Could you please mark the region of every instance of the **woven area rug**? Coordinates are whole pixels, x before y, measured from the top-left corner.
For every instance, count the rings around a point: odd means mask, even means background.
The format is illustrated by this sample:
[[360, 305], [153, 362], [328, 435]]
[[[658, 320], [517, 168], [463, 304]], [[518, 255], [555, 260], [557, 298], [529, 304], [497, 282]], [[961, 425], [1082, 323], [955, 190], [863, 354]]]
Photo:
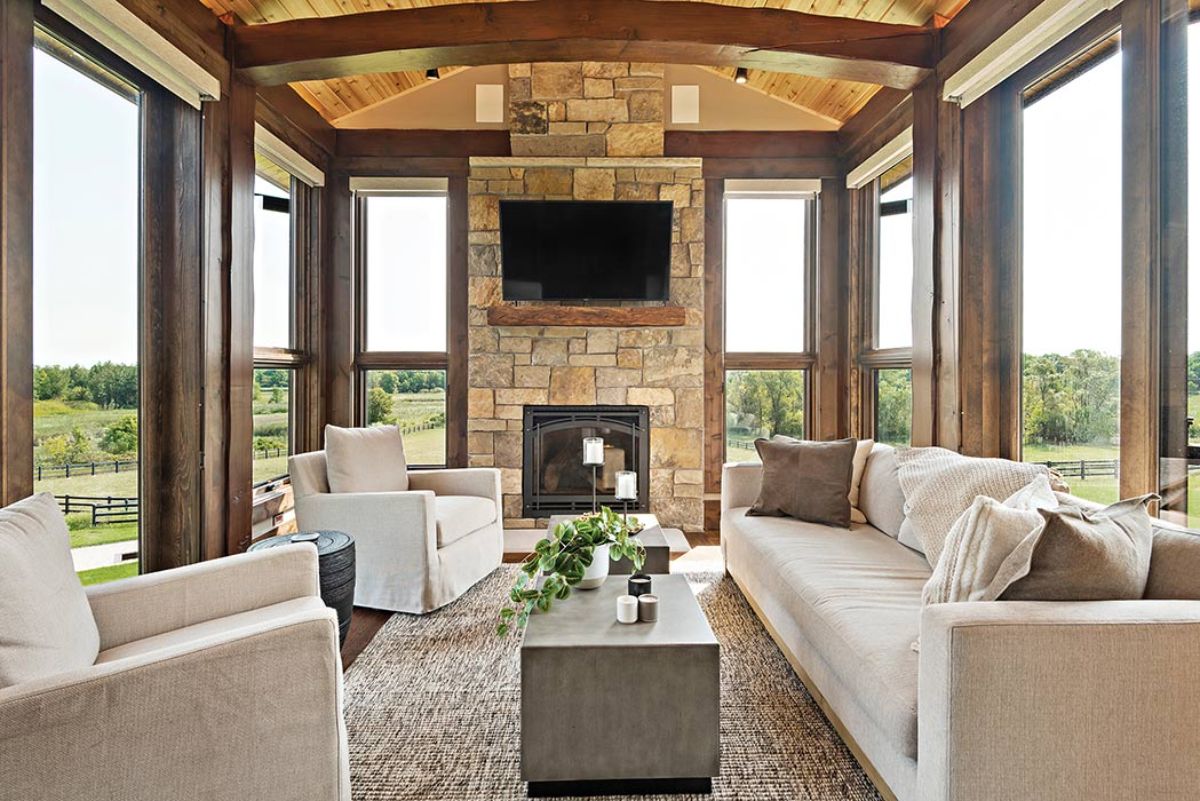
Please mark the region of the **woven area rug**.
[[[498, 640], [493, 632], [495, 614], [517, 568], [507, 564], [450, 606], [424, 617], [395, 614], [354, 662], [346, 674], [345, 707], [350, 746], [353, 798], [357, 801], [424, 799], [443, 801], [516, 801], [527, 797], [519, 775], [519, 640]], [[665, 798], [843, 801], [876, 801], [880, 797], [763, 628], [731, 579], [716, 572], [687, 572], [688, 577], [721, 645], [721, 776], [714, 780], [712, 796], [670, 796]]]

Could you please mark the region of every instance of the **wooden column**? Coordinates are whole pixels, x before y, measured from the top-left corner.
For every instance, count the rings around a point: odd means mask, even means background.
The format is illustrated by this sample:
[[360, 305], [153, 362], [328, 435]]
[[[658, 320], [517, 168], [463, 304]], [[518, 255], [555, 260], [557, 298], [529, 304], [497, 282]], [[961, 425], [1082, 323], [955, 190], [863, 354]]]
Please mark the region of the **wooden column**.
[[144, 263], [141, 302], [140, 386], [141, 540], [142, 571], [149, 572], [193, 563], [202, 559], [202, 467], [204, 432], [202, 419], [204, 346], [203, 293], [205, 283], [201, 263], [201, 114], [164, 90], [152, 87], [143, 94], [143, 156], [144, 172], [143, 217]]
[[912, 372], [913, 390], [912, 445], [938, 445], [957, 450], [960, 440], [958, 369], [958, 296], [961, 165], [961, 112], [957, 105], [941, 101], [941, 83], [934, 75], [918, 86], [913, 95], [914, 186], [913, 215], [914, 260], [913, 265], [913, 351]]
[[1172, 68], [1186, 75], [1187, 4], [1179, 0], [1131, 0], [1121, 5], [1123, 76], [1123, 245], [1121, 399], [1121, 493], [1122, 497], [1159, 490], [1159, 443], [1165, 455], [1178, 454], [1187, 431], [1176, 408], [1173, 425], [1161, 431], [1160, 402], [1187, 403], [1177, 385], [1186, 372], [1186, 297], [1187, 217], [1186, 210], [1187, 138], [1186, 82], [1168, 73]]
[[849, 286], [846, 254], [848, 197], [844, 177], [822, 179], [819, 203], [817, 242], [817, 298], [814, 307], [816, 315], [816, 361], [812, 384], [816, 395], [809, 407], [815, 411], [814, 425], [808, 434], [815, 439], [836, 439], [849, 433], [847, 410], [848, 403], [847, 324], [846, 310], [849, 303]]
[[467, 434], [469, 371], [468, 286], [468, 179], [464, 174], [448, 178], [448, 229], [450, 240], [448, 247], [448, 286], [447, 389], [446, 408], [447, 430], [447, 467], [468, 467]]
[[33, 42], [34, 0], [10, 0], [0, 5], [0, 394], [0, 505], [7, 505], [30, 495], [33, 489], [33, 354], [32, 350], [33, 206]]
[[724, 179], [710, 178], [705, 181], [705, 262], [704, 285], [705, 318], [704, 339], [704, 383], [705, 405], [704, 434], [704, 507], [706, 531], [718, 531], [720, 516], [719, 499], [722, 466], [724, 462], [724, 379], [724, 262], [723, 253], [724, 215]]
[[1019, 458], [1021, 441], [1020, 377], [1020, 323], [1021, 189], [1020, 174], [1021, 100], [1016, 85], [1009, 81], [975, 102], [963, 112], [962, 180], [961, 323], [959, 374], [962, 410], [961, 450], [968, 455]]
[[323, 304], [322, 315], [323, 347], [321, 371], [323, 378], [324, 422], [340, 426], [352, 426], [355, 418], [354, 407], [355, 311], [354, 201], [349, 185], [349, 174], [342, 170], [334, 170], [327, 175], [325, 191], [326, 223], [326, 249], [323, 264]]

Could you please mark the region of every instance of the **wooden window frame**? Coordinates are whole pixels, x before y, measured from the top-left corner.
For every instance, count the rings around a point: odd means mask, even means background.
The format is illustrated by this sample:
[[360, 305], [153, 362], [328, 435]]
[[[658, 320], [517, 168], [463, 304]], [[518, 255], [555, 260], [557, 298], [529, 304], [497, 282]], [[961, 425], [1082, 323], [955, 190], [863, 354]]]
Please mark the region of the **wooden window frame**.
[[728, 203], [732, 200], [752, 198], [781, 199], [787, 197], [794, 199], [801, 195], [761, 194], [739, 192], [733, 199], [722, 192], [721, 202], [720, 239], [722, 246], [721, 262], [724, 266], [720, 302], [723, 365], [720, 380], [722, 421], [720, 429], [722, 462], [727, 459], [727, 433], [725, 428], [727, 401], [725, 394], [726, 378], [729, 372], [750, 371], [804, 371], [805, 417], [805, 438], [814, 435], [814, 372], [817, 366], [816, 344], [817, 340], [817, 317], [815, 313], [818, 288], [818, 234], [820, 194], [802, 196], [805, 201], [806, 239], [803, 267], [803, 281], [805, 289], [805, 321], [803, 350], [794, 352], [749, 352], [729, 351], [723, 346], [728, 330], [726, 294], [728, 269], [725, 251], [728, 241]]
[[454, 376], [452, 352], [456, 325], [455, 261], [454, 257], [456, 233], [453, 180], [445, 191], [423, 190], [402, 193], [408, 196], [443, 197], [446, 203], [446, 351], [391, 351], [366, 349], [367, 337], [368, 266], [365, 247], [369, 223], [367, 209], [369, 198], [376, 196], [386, 196], [393, 193], [375, 190], [354, 191], [354, 273], [355, 295], [354, 330], [354, 424], [367, 426], [368, 372], [389, 370], [440, 370], [446, 373], [446, 418], [445, 463], [432, 465], [410, 465], [414, 468], [437, 469], [458, 466], [454, 443], [459, 436], [459, 428], [465, 428], [465, 420], [459, 421], [453, 411], [451, 381], [465, 381], [466, 376]]

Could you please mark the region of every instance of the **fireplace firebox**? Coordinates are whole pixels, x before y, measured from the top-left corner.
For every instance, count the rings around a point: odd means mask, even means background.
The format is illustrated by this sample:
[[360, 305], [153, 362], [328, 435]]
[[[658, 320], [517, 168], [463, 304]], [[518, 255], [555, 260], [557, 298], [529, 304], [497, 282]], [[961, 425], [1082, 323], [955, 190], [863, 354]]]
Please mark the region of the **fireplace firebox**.
[[623, 502], [615, 502], [616, 473], [623, 470], [636, 471], [638, 476], [638, 501], [629, 505], [629, 511], [649, 512], [649, 409], [645, 406], [526, 406], [524, 410], [523, 473], [523, 516], [532, 518], [545, 517], [556, 514], [576, 514], [590, 511], [592, 507], [592, 468], [582, 464], [582, 442], [585, 437], [601, 437], [604, 441], [604, 464], [597, 469], [597, 503], [623, 507]]

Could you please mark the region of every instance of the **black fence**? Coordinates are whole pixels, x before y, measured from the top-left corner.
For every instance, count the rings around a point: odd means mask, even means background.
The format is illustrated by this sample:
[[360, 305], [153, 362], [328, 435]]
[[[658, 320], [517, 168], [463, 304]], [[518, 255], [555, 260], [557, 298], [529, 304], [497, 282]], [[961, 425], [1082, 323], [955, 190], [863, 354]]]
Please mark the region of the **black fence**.
[[135, 497], [63, 495], [55, 496], [64, 514], [89, 513], [91, 517], [91, 525], [94, 527], [106, 524], [125, 523], [135, 523], [139, 521], [139, 499]]
[[129, 460], [108, 460], [74, 463], [59, 465], [35, 465], [35, 480], [39, 481], [46, 478], [68, 478], [88, 475], [92, 476], [111, 473], [134, 472], [138, 469], [138, 459]]

